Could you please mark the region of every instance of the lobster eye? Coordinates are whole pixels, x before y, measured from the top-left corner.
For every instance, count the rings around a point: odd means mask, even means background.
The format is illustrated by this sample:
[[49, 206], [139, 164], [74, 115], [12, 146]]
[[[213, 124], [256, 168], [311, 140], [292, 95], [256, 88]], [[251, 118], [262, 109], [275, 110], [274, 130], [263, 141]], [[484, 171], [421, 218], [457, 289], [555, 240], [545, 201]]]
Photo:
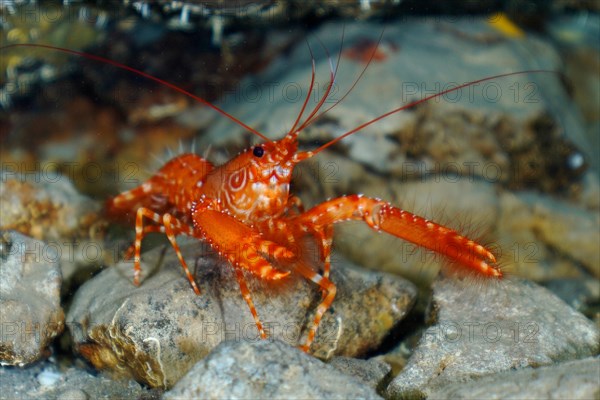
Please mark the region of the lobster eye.
[[264, 155], [264, 149], [262, 147], [258, 146], [253, 149], [253, 155], [260, 158], [261, 157]]

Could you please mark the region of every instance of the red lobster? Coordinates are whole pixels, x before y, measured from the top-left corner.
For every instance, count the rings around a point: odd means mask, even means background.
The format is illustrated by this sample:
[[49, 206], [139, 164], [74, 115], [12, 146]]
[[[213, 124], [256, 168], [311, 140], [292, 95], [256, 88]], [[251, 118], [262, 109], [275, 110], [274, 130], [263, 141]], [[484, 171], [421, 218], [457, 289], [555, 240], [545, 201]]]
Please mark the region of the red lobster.
[[[141, 243], [146, 232], [164, 232], [172, 245], [195, 293], [200, 295], [200, 291], [178, 247], [176, 236], [182, 234], [204, 240], [234, 267], [242, 294], [250, 309], [261, 337], [267, 338], [244, 278], [245, 270], [264, 280], [280, 280], [294, 272], [315, 283], [324, 293], [301, 350], [308, 351], [314, 339], [322, 317], [334, 301], [337, 286], [329, 279], [333, 224], [348, 220], [362, 220], [375, 231], [383, 231], [444, 255], [464, 269], [483, 276], [501, 278], [502, 274], [492, 253], [483, 246], [448, 228], [398, 208], [380, 199], [349, 195], [329, 200], [305, 212], [299, 198], [289, 194], [290, 182], [295, 165], [317, 154], [334, 143], [390, 115], [445, 93], [487, 80], [531, 71], [503, 74], [468, 83], [395, 109], [359, 126], [312, 151], [298, 151], [297, 138], [300, 132], [326, 111], [319, 113], [332, 88], [335, 72], [332, 66], [329, 84], [325, 94], [304, 121], [300, 122], [308, 104], [315, 80], [315, 64], [313, 59], [311, 84], [306, 98], [293, 126], [281, 140], [273, 141], [207, 101], [169, 83], [117, 62], [89, 54], [43, 45], [24, 45], [49, 48], [78, 55], [128, 70], [168, 86], [210, 107], [263, 139], [264, 143], [249, 148], [225, 164], [217, 167], [196, 154], [182, 154], [170, 160], [152, 177], [140, 186], [120, 194], [108, 201], [108, 209], [112, 214], [136, 211], [134, 255], [134, 284], [139, 286], [141, 271], [140, 263]], [[323, 271], [319, 273], [298, 255], [300, 244], [307, 235], [314, 238], [319, 248]]]

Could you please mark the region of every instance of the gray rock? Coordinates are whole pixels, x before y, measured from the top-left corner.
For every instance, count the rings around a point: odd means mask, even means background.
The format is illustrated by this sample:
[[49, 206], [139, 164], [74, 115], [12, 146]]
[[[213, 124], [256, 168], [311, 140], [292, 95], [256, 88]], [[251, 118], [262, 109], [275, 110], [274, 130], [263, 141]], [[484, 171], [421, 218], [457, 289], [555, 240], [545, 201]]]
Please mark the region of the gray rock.
[[600, 318], [600, 313], [597, 312], [600, 310], [600, 285], [597, 280], [594, 280], [589, 278], [569, 279], [565, 278], [546, 281], [542, 285], [558, 296], [570, 306], [592, 320], [595, 317]]
[[527, 368], [516, 371], [509, 371], [465, 383], [457, 383], [444, 386], [434, 391], [429, 395], [427, 399], [508, 399], [577, 399], [598, 399], [600, 395], [600, 359], [596, 357], [561, 363], [549, 366], [537, 368]]
[[90, 398], [86, 392], [82, 390], [78, 389], [66, 389], [66, 390], [60, 393], [58, 397], [61, 400], [86, 400]]
[[565, 201], [555, 199], [533, 192], [514, 194], [504, 193], [500, 198], [500, 217], [498, 221], [498, 234], [508, 245], [504, 249], [509, 257], [506, 261], [510, 263], [511, 269], [520, 276], [538, 280], [579, 276], [575, 263], [580, 264], [596, 277], [600, 277], [600, 252], [597, 247], [600, 242], [600, 210], [589, 210]]
[[[106, 258], [111, 260], [112, 254], [103, 250], [102, 240], [105, 223], [100, 216], [101, 204], [80, 194], [67, 176], [45, 169], [41, 171], [24, 174], [17, 173], [18, 169], [15, 163], [8, 163], [0, 175], [0, 228], [14, 230], [31, 237], [43, 241], [58, 255], [62, 271], [63, 280], [67, 281], [81, 266], [95, 266], [104, 264]], [[13, 172], [13, 166], [17, 170]]]
[[502, 281], [497, 284], [477, 285], [473, 282], [444, 279], [436, 282], [434, 286], [434, 315], [436, 324], [427, 329], [404, 370], [392, 381], [387, 390], [388, 396], [394, 398], [412, 395], [425, 396], [445, 385], [502, 371], [527, 367], [537, 367], [557, 362], [596, 355], [600, 346], [600, 334], [594, 324], [545, 289], [530, 282], [515, 279]]
[[287, 344], [277, 340], [268, 340], [255, 342], [235, 341], [221, 343], [208, 357], [197, 364], [164, 397], [169, 400], [198, 398], [213, 399], [278, 398], [293, 399], [321, 398], [334, 399], [380, 399], [374, 390], [342, 373], [335, 368], [320, 361]]
[[334, 357], [328, 364], [342, 372], [367, 385], [379, 393], [381, 393], [391, 378], [392, 369], [390, 365], [382, 361], [375, 359], [370, 359], [366, 360], [347, 357]]
[[[138, 289], [132, 285], [132, 262], [121, 263], [104, 271], [85, 284], [76, 294], [67, 319], [77, 350], [99, 368], [109, 368], [120, 374], [129, 375], [154, 387], [170, 387], [223, 340], [260, 340], [255, 323], [242, 296], [232, 267], [207, 254], [200, 241], [192, 240], [180, 248], [189, 266], [196, 266], [196, 280], [202, 293], [199, 297], [194, 294], [172, 249], [160, 248], [144, 254], [142, 267], [144, 279]], [[338, 355], [357, 356], [378, 346], [392, 327], [403, 318], [413, 304], [416, 291], [412, 284], [392, 275], [364, 271], [335, 262], [330, 276], [338, 289], [332, 308], [324, 316], [311, 349], [312, 354], [325, 359]], [[294, 275], [278, 283], [267, 283], [247, 275], [248, 283], [256, 309], [270, 336], [294, 345], [302, 344], [306, 324], [312, 324], [313, 314], [322, 297], [316, 285]], [[158, 265], [154, 272], [149, 265]]]
[[60, 289], [62, 280], [59, 257], [54, 248], [42, 242], [12, 231], [0, 231], [0, 323], [2, 334], [0, 338], [0, 364], [22, 366], [33, 362], [43, 357], [47, 346], [64, 328], [64, 314], [60, 304]]
[[12, 400], [17, 399], [26, 400], [30, 399], [65, 400], [74, 400], [120, 398], [139, 398], [145, 394], [148, 398], [153, 391], [144, 388], [134, 380], [116, 380], [101, 374], [93, 374], [81, 367], [73, 366], [66, 368], [59, 368], [54, 362], [44, 361], [27, 368], [4, 367], [0, 369], [0, 386], [3, 390], [0, 394], [0, 399]]

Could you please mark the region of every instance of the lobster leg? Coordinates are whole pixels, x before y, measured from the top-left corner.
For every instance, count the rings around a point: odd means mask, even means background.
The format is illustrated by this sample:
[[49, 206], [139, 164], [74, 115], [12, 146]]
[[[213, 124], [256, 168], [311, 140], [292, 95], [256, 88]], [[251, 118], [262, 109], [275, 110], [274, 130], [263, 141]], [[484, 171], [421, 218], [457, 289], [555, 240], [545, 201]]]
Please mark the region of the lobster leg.
[[288, 211], [293, 207], [294, 207], [301, 213], [305, 212], [303, 204], [300, 198], [296, 196], [290, 196], [288, 200]]
[[253, 317], [261, 338], [266, 339], [267, 337], [262, 324], [257, 313], [244, 277], [243, 272], [240, 268], [234, 268], [236, 273], [236, 277], [243, 297], [250, 309], [251, 313]]
[[296, 217], [291, 217], [297, 222], [314, 231], [335, 223], [348, 220], [363, 220], [373, 229], [377, 231], [383, 231], [444, 255], [463, 266], [484, 276], [501, 277], [503, 273], [494, 265], [496, 260], [493, 254], [483, 246], [461, 235], [455, 231], [408, 212], [395, 207], [382, 200], [364, 197], [360, 195], [349, 195], [327, 201]]
[[[148, 233], [154, 233], [156, 232], [165, 233], [165, 229], [164, 226], [160, 225], [147, 225], [143, 227], [142, 237], [146, 235]], [[134, 256], [135, 252], [135, 243], [134, 241], [127, 249], [124, 254], [123, 259], [128, 260], [132, 258]]]
[[333, 225], [326, 225], [323, 230], [318, 232], [317, 235], [321, 242], [321, 254], [324, 264], [323, 278], [328, 278], [330, 273], [331, 257], [331, 248], [333, 240]]
[[[310, 230], [306, 229], [316, 237], [317, 243], [320, 247], [320, 261], [324, 263], [323, 274], [323, 278], [329, 278], [331, 263], [331, 251], [333, 240], [333, 227], [332, 223], [327, 225], [323, 226], [312, 225]], [[324, 289], [323, 296], [324, 296], [328, 293]]]
[[193, 289], [196, 294], [200, 296], [200, 291], [196, 284], [195, 280], [189, 270], [176, 241], [176, 234], [185, 233], [190, 236], [194, 236], [194, 232], [192, 228], [182, 223], [170, 214], [163, 214], [163, 223], [167, 237], [171, 243]]
[[[301, 260], [294, 262], [288, 262], [296, 258], [295, 254], [286, 248], [263, 238], [250, 227], [240, 222], [230, 215], [211, 209], [201, 208], [193, 210], [193, 220], [196, 231], [200, 231], [209, 244], [221, 255], [227, 258], [234, 267], [242, 294], [248, 305], [257, 325], [261, 338], [266, 338], [262, 324], [258, 316], [248, 290], [241, 268], [245, 268], [254, 274], [266, 279], [275, 280], [286, 276], [290, 273], [278, 271], [259, 253], [266, 254], [290, 267], [296, 272], [320, 286], [325, 296], [318, 307], [312, 324], [309, 330], [305, 343], [300, 347], [303, 351], [308, 352], [324, 313], [329, 309], [336, 295], [336, 287], [329, 279], [318, 274]], [[325, 229], [324, 232], [332, 233], [332, 229]], [[329, 261], [328, 252], [325, 258]], [[238, 251], [226, 250], [233, 249]]]
[[[196, 294], [201, 294], [182, 256], [176, 241], [176, 235], [184, 233], [195, 237], [193, 229], [182, 223], [170, 214], [165, 214], [161, 215], [147, 208], [141, 207], [137, 209], [136, 218], [136, 230], [134, 262], [134, 285], [138, 286], [141, 272], [141, 244], [144, 234], [151, 231], [162, 231], [163, 229], [175, 251], [180, 262]], [[163, 224], [159, 228], [151, 227], [143, 227], [143, 221], [144, 217], [148, 218], [159, 224]]]
[[[333, 238], [333, 225], [327, 225], [321, 229], [317, 229], [312, 232], [319, 241], [320, 247], [321, 261], [324, 262], [324, 267], [323, 276], [328, 279], [329, 275], [331, 262], [330, 259], [331, 249]], [[288, 215], [296, 215], [294, 214], [289, 214], [290, 209], [293, 207], [301, 214], [305, 212], [302, 200], [296, 196], [290, 196], [288, 201]], [[294, 240], [292, 235], [290, 242]]]
[[320, 275], [311, 268], [301, 262], [294, 265], [293, 267], [296, 272], [320, 286], [324, 293], [324, 297], [318, 307], [312, 324], [307, 335], [305, 343], [299, 348], [307, 353], [314, 339], [321, 320], [324, 314], [330, 307], [334, 300], [337, 290], [335, 284], [327, 278]]

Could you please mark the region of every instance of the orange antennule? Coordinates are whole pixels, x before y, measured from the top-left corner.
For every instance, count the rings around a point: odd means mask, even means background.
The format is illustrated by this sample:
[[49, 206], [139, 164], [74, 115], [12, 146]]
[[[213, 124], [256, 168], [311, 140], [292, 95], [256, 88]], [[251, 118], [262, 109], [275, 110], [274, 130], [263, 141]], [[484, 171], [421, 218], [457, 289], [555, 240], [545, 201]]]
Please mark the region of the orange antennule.
[[[377, 41], [376, 45], [372, 51], [367, 63], [365, 65], [363, 69], [351, 86], [341, 98], [328, 108], [319, 114], [315, 116], [315, 113], [311, 114], [311, 118], [307, 118], [307, 119], [298, 130], [299, 131], [306, 128], [312, 123], [332, 109], [342, 102], [353, 90], [356, 86], [374, 59], [378, 47], [383, 37], [385, 29], [383, 29]], [[342, 41], [340, 45], [340, 53], [338, 54], [338, 58], [335, 70], [334, 77], [337, 75], [337, 70], [339, 67], [341, 56], [344, 36], [344, 32], [342, 32]], [[327, 92], [325, 96], [326, 97], [330, 94]]]
[[[330, 80], [325, 93], [319, 101], [313, 110], [302, 124], [295, 131], [292, 129], [289, 134], [296, 135], [301, 131], [308, 125], [315, 115], [320, 109], [329, 96], [333, 87], [335, 80], [337, 69], [341, 55], [341, 50], [338, 56], [338, 58], [335, 70], [334, 69], [331, 61], [331, 57], [327, 49], [319, 39], [320, 43], [327, 55], [329, 61], [330, 67]], [[312, 52], [309, 45], [309, 50], [311, 53], [312, 58]], [[308, 93], [307, 100], [310, 95], [310, 90]], [[343, 33], [342, 35], [342, 42], [343, 40]], [[314, 65], [314, 58], [313, 63]]]
[[312, 71], [311, 76], [311, 80], [307, 95], [304, 101], [301, 109], [293, 125], [288, 134], [289, 135], [296, 135], [301, 129], [295, 130], [295, 129], [303, 115], [311, 95], [314, 85], [316, 72], [315, 61], [313, 53], [309, 43], [307, 42], [308, 49], [311, 55]]

